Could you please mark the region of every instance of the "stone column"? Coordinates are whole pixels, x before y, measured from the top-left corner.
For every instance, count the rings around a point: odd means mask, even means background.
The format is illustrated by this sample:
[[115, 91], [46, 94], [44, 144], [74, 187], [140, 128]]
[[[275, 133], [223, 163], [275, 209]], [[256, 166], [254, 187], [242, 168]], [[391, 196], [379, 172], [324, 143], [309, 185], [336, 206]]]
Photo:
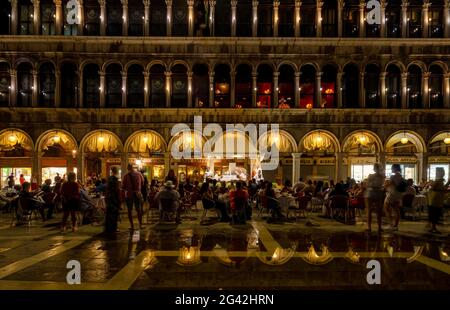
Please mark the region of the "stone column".
[[280, 1], [276, 0], [273, 3], [273, 35], [274, 37], [278, 37], [279, 14], [279, 9]]
[[172, 73], [170, 71], [166, 71], [165, 73], [166, 81], [166, 108], [170, 108], [171, 106], [171, 92], [172, 84], [171, 86], [172, 81], [171, 77]]
[[172, 36], [172, 0], [166, 0], [167, 11], [167, 15], [166, 30], [167, 36]]
[[292, 171], [292, 184], [294, 184], [299, 181], [300, 177], [301, 177], [300, 173], [301, 163], [301, 157], [302, 153], [292, 153], [293, 160]]
[[143, 0], [144, 8], [144, 36], [149, 36], [150, 34], [150, 0]]
[[428, 154], [426, 153], [417, 153], [415, 154], [418, 160], [418, 180], [416, 181], [420, 181], [423, 179], [427, 179], [428, 161]]
[[78, 14], [78, 19], [79, 23], [77, 26], [77, 35], [79, 36], [83, 36], [84, 34], [84, 13], [83, 0], [77, 0], [78, 2], [79, 7]]
[[401, 107], [404, 109], [408, 108], [407, 103], [407, 95], [408, 97], [407, 88], [407, 80], [408, 74], [409, 73], [405, 72], [401, 74]]
[[444, 26], [444, 37], [446, 38], [450, 38], [450, 0], [445, 0], [443, 16]]
[[323, 1], [317, 0], [316, 3], [316, 26], [317, 24], [316, 31], [316, 37], [322, 37], [322, 13]]
[[294, 84], [295, 92], [295, 100], [294, 107], [296, 108], [300, 108], [300, 72], [295, 72], [295, 86]]
[[55, 93], [54, 106], [55, 108], [59, 108], [61, 105], [61, 73], [59, 68], [56, 68], [55, 71]]
[[253, 37], [257, 37], [258, 35], [257, 31], [258, 29], [258, 4], [259, 2], [257, 0], [253, 0], [252, 3], [252, 35]]
[[231, 0], [231, 36], [234, 37], [236, 36], [237, 11], [237, 0]]
[[210, 11], [209, 24], [210, 32], [210, 36], [213, 37], [215, 33], [215, 9], [216, 1], [214, 0], [209, 0]]
[[41, 34], [40, 27], [41, 27], [40, 18], [40, 0], [32, 0], [33, 5], [34, 7], [33, 18], [34, 26], [34, 30], [33, 34], [36, 35], [37, 35]]
[[127, 99], [127, 91], [128, 93], [127, 86], [127, 73], [126, 71], [122, 71], [121, 73], [122, 77], [122, 108], [126, 108], [128, 106]]
[[422, 75], [422, 96], [423, 108], [428, 109], [430, 108], [430, 95], [429, 80], [431, 73], [429, 72], [424, 72]]
[[192, 108], [192, 96], [193, 78], [193, 72], [189, 71], [188, 73], [187, 71], [188, 83], [188, 103], [187, 101], [188, 108]]
[[274, 108], [278, 107], [279, 102], [278, 100], [279, 88], [278, 83], [279, 85], [279, 77], [280, 73], [278, 72], [273, 72], [273, 85], [274, 83], [273, 90], [273, 101], [272, 108]]
[[336, 185], [342, 178], [342, 165], [344, 154], [341, 152], [337, 152], [335, 155], [336, 160], [335, 165], [335, 177]]
[[83, 91], [84, 86], [83, 79], [83, 74], [82, 70], [79, 70], [78, 73], [78, 103], [77, 107], [79, 108], [83, 108], [84, 104]]
[[41, 161], [42, 155], [40, 151], [34, 151], [33, 149], [32, 154], [32, 177], [35, 177], [38, 183], [38, 184], [42, 184], [42, 180], [41, 171], [42, 173], [41, 165]]
[[408, 19], [407, 15], [408, 9], [408, 0], [402, 0], [402, 27], [401, 25], [402, 31], [402, 38], [406, 38], [407, 36]]
[[107, 17], [106, 10], [106, 0], [98, 0], [100, 5], [100, 36], [105, 36], [106, 34]]
[[145, 71], [143, 72], [144, 76], [144, 108], [149, 108], [149, 98], [150, 80], [150, 73]]
[[82, 151], [79, 149], [76, 154], [77, 168], [77, 179], [80, 180], [84, 181], [84, 173], [83, 169], [84, 167], [83, 162], [83, 158]]
[[387, 104], [386, 87], [386, 78], [387, 72], [380, 72], [379, 88], [379, 92], [381, 97], [381, 104], [382, 108], [386, 109], [387, 108]]
[[105, 106], [105, 92], [106, 88], [105, 83], [105, 72], [99, 72], [100, 78], [100, 92], [99, 96], [100, 98], [100, 108], [104, 108]]
[[63, 16], [62, 4], [62, 0], [53, 0], [53, 1], [55, 5], [55, 33], [56, 35], [60, 35], [62, 34]]
[[386, 164], [386, 153], [384, 152], [380, 152], [377, 159], [378, 163], [380, 163], [383, 169], [384, 170], [385, 170]]
[[295, 10], [294, 17], [295, 33], [295, 37], [300, 37], [300, 33], [301, 15], [301, 7], [302, 3], [301, 0], [295, 0]]
[[17, 84], [17, 71], [14, 69], [10, 69], [10, 78], [9, 101], [9, 106], [13, 107], [16, 106], [17, 106], [17, 93], [18, 89]]
[[422, 37], [426, 38], [427, 36], [428, 38], [429, 19], [429, 18], [428, 14], [430, 5], [429, 0], [424, 0], [424, 3], [422, 7]]
[[446, 73], [448, 74], [444, 74], [444, 107], [446, 108], [450, 108], [450, 73]]
[[380, 6], [381, 14], [381, 18], [380, 33], [380, 37], [387, 37], [386, 17], [386, 14], [387, 0], [382, 0], [380, 1], [381, 7]]
[[233, 109], [235, 106], [236, 96], [235, 91], [236, 93], [236, 72], [233, 70], [231, 70], [230, 73], [231, 82], [230, 89], [230, 104]]
[[194, 37], [194, 0], [189, 0], [187, 1], [188, 9], [188, 36], [192, 37], [193, 35]]
[[321, 80], [322, 72], [317, 72], [316, 75], [316, 79], [315, 96], [315, 100], [314, 107], [319, 107], [321, 106], [322, 98], [322, 94], [321, 87], [322, 89]]
[[338, 37], [342, 37], [343, 35], [343, 14], [344, 0], [338, 0], [337, 7], [337, 13], [338, 31]]
[[344, 74], [344, 72], [338, 72], [337, 75], [336, 87], [337, 95], [337, 107], [339, 108], [343, 108], [342, 95], [342, 81]]
[[36, 70], [32, 70], [33, 85], [32, 88], [32, 107], [37, 107], [38, 105], [38, 73]]
[[17, 35], [18, 31], [19, 16], [18, 15], [18, 0], [11, 0], [11, 11], [10, 28], [11, 26], [10, 33], [12, 35]]
[[257, 76], [258, 76], [257, 72], [252, 72], [252, 107], [255, 108], [258, 106], [256, 104], [257, 100]]
[[122, 36], [128, 36], [129, 17], [128, 8], [128, 0], [121, 0], [122, 6], [122, 19], [123, 23], [122, 28]]
[[214, 71], [210, 71], [209, 74], [209, 107], [213, 108], [214, 106], [215, 108], [215, 100], [214, 85], [215, 73]]
[[362, 108], [365, 108], [365, 84], [364, 86], [365, 78], [365, 72], [360, 72], [359, 79], [359, 102], [358, 106]]
[[366, 25], [365, 17], [365, 13], [366, 1], [362, 0], [360, 0], [359, 9], [359, 37], [365, 37], [366, 32], [365, 31], [365, 23]]

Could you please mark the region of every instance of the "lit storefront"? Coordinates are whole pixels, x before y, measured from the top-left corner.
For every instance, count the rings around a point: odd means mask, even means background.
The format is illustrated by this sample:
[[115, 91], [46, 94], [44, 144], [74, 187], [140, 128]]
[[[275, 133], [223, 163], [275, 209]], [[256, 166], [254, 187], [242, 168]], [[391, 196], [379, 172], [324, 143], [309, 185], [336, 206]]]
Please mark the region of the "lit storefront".
[[436, 176], [436, 168], [443, 168], [445, 172], [445, 179], [448, 180], [450, 179], [450, 132], [441, 132], [434, 136], [431, 140], [428, 147], [429, 154], [428, 161], [429, 165], [427, 175], [429, 180], [434, 180]]

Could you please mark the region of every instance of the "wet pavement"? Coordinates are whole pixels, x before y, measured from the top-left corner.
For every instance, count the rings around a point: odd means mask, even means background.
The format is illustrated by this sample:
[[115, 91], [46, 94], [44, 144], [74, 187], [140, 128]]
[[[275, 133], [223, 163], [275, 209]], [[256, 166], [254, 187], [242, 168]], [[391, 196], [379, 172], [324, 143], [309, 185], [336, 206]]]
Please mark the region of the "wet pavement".
[[[129, 232], [127, 220], [120, 223], [121, 231], [113, 236], [102, 235], [102, 226], [83, 225], [78, 232], [61, 234], [56, 221], [43, 224], [35, 220], [31, 226], [9, 227], [7, 214], [0, 215], [0, 289], [134, 289], [138, 290], [167, 289], [244, 289], [248, 288], [267, 289], [379, 289], [400, 290], [405, 289], [450, 290], [450, 231], [448, 223], [442, 227], [443, 234], [439, 236], [426, 233], [426, 221], [401, 222], [400, 232], [366, 233], [364, 224], [360, 221], [353, 225], [347, 225], [330, 220], [312, 217], [313, 227], [304, 220], [281, 224], [269, 224], [258, 218], [245, 225], [233, 226], [226, 223], [212, 223], [200, 226], [200, 212], [177, 225], [152, 221], [138, 233]], [[78, 260], [81, 266], [81, 285], [71, 286], [65, 283], [68, 270], [65, 265], [71, 260]], [[381, 285], [367, 285], [367, 263], [372, 260], [379, 261], [381, 268]]]

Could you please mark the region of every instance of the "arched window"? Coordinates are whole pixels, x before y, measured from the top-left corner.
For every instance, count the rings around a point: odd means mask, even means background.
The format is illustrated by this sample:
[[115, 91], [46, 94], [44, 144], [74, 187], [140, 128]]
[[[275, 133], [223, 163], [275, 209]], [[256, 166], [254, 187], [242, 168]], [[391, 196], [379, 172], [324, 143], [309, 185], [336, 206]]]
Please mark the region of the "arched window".
[[[195, 1], [194, 10], [194, 22], [195, 36], [201, 37], [208, 36], [210, 32], [209, 25], [209, 17], [208, 2], [199, 0]], [[226, 1], [217, 1], [215, 11], [222, 13], [215, 16], [215, 28], [216, 36], [226, 36], [225, 34], [229, 35], [231, 30], [229, 21], [231, 17], [231, 13], [230, 2]], [[228, 30], [225, 25], [228, 21]]]
[[411, 0], [409, 1], [408, 10], [407, 24], [408, 26], [407, 30], [408, 32], [408, 37], [413, 38], [417, 38], [422, 37], [422, 11], [423, 1], [421, 0]]
[[131, 36], [142, 36], [144, 33], [144, 18], [145, 20], [144, 11], [144, 5], [142, 0], [128, 0], [128, 19], [129, 23], [128, 28], [128, 35]]
[[172, 35], [175, 36], [187, 36], [188, 32], [188, 12], [187, 1], [185, 0], [173, 0], [173, 5], [172, 12], [173, 16], [172, 31]]
[[359, 101], [359, 71], [358, 67], [352, 64], [349, 64], [344, 67], [343, 84], [342, 99], [343, 97], [343, 106], [346, 108], [356, 108], [360, 106]]
[[443, 71], [441, 67], [437, 65], [432, 65], [430, 68], [430, 77], [429, 82], [430, 94], [429, 92], [430, 100], [430, 107], [433, 108], [443, 108]]
[[242, 64], [237, 67], [236, 74], [236, 108], [252, 108], [252, 69], [250, 65]]
[[55, 76], [55, 69], [52, 63], [45, 63], [40, 66], [39, 73], [39, 78], [38, 82], [39, 86], [39, 106], [44, 107], [54, 107], [55, 103], [55, 87], [56, 83]]
[[325, 37], [336, 37], [337, 35], [337, 2], [335, 1], [325, 1], [323, 5], [322, 12], [322, 36]]
[[66, 108], [73, 108], [77, 107], [78, 97], [78, 81], [77, 68], [75, 64], [71, 63], [64, 63], [61, 67], [61, 74], [60, 72], [61, 79], [61, 102], [60, 106]]
[[423, 108], [422, 101], [422, 72], [421, 68], [416, 65], [411, 65], [408, 69], [407, 93], [408, 103], [408, 107], [412, 109], [415, 108]]
[[31, 107], [32, 105], [33, 81], [32, 68], [31, 64], [27, 63], [21, 63], [17, 68], [17, 89], [18, 93], [17, 100], [17, 105], [20, 107]]
[[42, 35], [54, 35], [55, 33], [55, 23], [56, 13], [55, 6], [53, 0], [41, 0], [40, 2], [41, 32]]
[[0, 107], [5, 107], [9, 105], [10, 95], [10, 74], [9, 69], [10, 69], [8, 64], [4, 62], [0, 62]]
[[122, 81], [121, 66], [118, 64], [111, 64], [106, 68], [105, 77], [105, 83], [106, 87], [105, 96], [105, 106], [108, 108], [118, 108], [122, 107]]
[[34, 33], [34, 7], [30, 0], [20, 0], [19, 3], [19, 19], [18, 28], [19, 26], [18, 33], [21, 35], [30, 35]]
[[98, 65], [94, 64], [89, 64], [84, 67], [83, 72], [83, 107], [88, 108], [99, 108], [100, 88], [100, 80], [99, 71], [100, 69]]
[[166, 28], [167, 14], [167, 10], [165, 0], [152, 0], [150, 7], [151, 12], [150, 25], [150, 32], [152, 36], [166, 36], [167, 32]]
[[435, 38], [439, 38], [443, 36], [443, 13], [444, 1], [440, 0], [432, 0], [428, 15], [429, 20], [428, 29], [429, 33], [429, 37]]
[[98, 0], [86, 0], [83, 2], [84, 10], [84, 24], [85, 22], [84, 34], [90, 36], [98, 36], [100, 33], [100, 6]]
[[252, 14], [252, 0], [241, 0], [243, 1], [238, 1], [237, 6], [237, 11], [236, 16], [237, 14], [236, 28], [237, 36], [240, 37], [245, 37], [252, 36], [252, 19], [253, 21]]
[[0, 8], [0, 34], [3, 35], [7, 34], [11, 34], [11, 5], [9, 1], [3, 1], [6, 3], [2, 3], [2, 5]]
[[386, 25], [387, 37], [400, 37], [402, 32], [401, 30], [402, 26], [402, 9], [401, 5], [402, 1], [400, 0], [392, 0], [388, 1], [385, 13], [386, 15]]
[[305, 65], [301, 67], [300, 84], [300, 108], [306, 108], [310, 109], [314, 107], [314, 103], [315, 101], [314, 97], [315, 91], [316, 73], [316, 69], [311, 65]]
[[359, 21], [359, 0], [348, 0], [350, 1], [345, 1], [344, 12], [344, 36], [347, 37], [358, 37], [359, 35], [359, 30], [360, 26]]
[[220, 14], [215, 14], [215, 36], [220, 37], [227, 37], [231, 35], [231, 6], [230, 1], [218, 1], [217, 0], [215, 10]]
[[121, 0], [108, 0], [108, 2], [106, 6], [107, 16], [107, 25], [106, 34], [109, 36], [121, 36], [122, 34], [123, 16], [123, 12], [122, 5], [120, 1]]
[[62, 16], [63, 24], [63, 34], [66, 36], [76, 36], [78, 33], [78, 25], [75, 23], [70, 24], [68, 19], [67, 17], [72, 10], [73, 6], [71, 6], [67, 7], [68, 4], [70, 0], [65, 0], [62, 2], [63, 14], [63, 18]]
[[151, 107], [156, 108], [160, 108], [165, 107], [166, 103], [166, 93], [165, 70], [164, 66], [158, 64], [152, 66], [150, 70], [150, 83], [151, 87], [150, 94], [151, 92], [151, 97], [150, 104], [151, 102]]
[[295, 6], [293, 0], [287, 0], [285, 1], [280, 1], [279, 11], [278, 32], [278, 37], [294, 37], [295, 33], [294, 20], [294, 16]]
[[381, 107], [379, 91], [379, 79], [380, 71], [379, 67], [373, 64], [366, 65], [365, 72], [364, 84], [365, 90], [365, 100], [367, 108], [379, 108]]
[[273, 71], [272, 67], [266, 64], [263, 64], [258, 67], [257, 73], [258, 71], [257, 82], [257, 93], [256, 104], [258, 108], [273, 108]]
[[278, 108], [295, 108], [295, 72], [291, 65], [282, 65], [279, 70], [279, 81]]
[[178, 65], [173, 66], [171, 71], [172, 73], [172, 96], [171, 107], [178, 108], [183, 108], [187, 107], [187, 96], [188, 92], [187, 77], [187, 71], [186, 67], [180, 64], [176, 64]]
[[198, 108], [208, 107], [209, 97], [209, 71], [207, 66], [202, 64], [196, 64], [193, 68], [193, 93], [192, 91], [193, 97], [194, 107], [200, 107]]
[[331, 65], [327, 65], [322, 68], [323, 73], [321, 81], [322, 85], [321, 86], [321, 96], [322, 100], [320, 104], [320, 108], [336, 108], [336, 101], [335, 97], [336, 91], [336, 87], [337, 71], [335, 67]]
[[258, 4], [258, 36], [261, 37], [268, 37], [273, 36], [273, 1], [271, 0], [260, 0]]
[[231, 82], [230, 69], [228, 65], [220, 64], [215, 67], [214, 84], [214, 107], [219, 108], [226, 108], [230, 107], [230, 86]]
[[144, 76], [143, 71], [144, 71], [143, 67], [137, 64], [129, 66], [127, 73], [127, 108], [140, 108], [144, 107]]
[[302, 38], [303, 37], [312, 37], [316, 36], [316, 1], [314, 0], [304, 0], [306, 1], [302, 1], [301, 11], [300, 29]]
[[401, 72], [399, 68], [395, 65], [392, 64], [387, 67], [386, 85], [387, 107], [397, 109], [401, 108]]

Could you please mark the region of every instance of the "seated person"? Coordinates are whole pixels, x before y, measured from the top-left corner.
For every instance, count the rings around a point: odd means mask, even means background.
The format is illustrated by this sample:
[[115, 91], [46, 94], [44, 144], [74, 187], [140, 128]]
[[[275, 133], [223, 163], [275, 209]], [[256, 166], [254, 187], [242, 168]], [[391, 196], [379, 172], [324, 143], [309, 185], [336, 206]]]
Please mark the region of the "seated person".
[[106, 179], [103, 178], [100, 182], [100, 180], [98, 180], [95, 185], [97, 185], [96, 186], [94, 190], [95, 194], [96, 193], [104, 194], [106, 190]]
[[80, 211], [81, 211], [83, 215], [82, 224], [86, 225], [87, 224], [100, 222], [100, 219], [95, 216], [97, 214], [95, 201], [92, 199], [87, 190], [81, 188], [80, 192], [81, 202], [80, 207]]
[[213, 191], [213, 184], [208, 184], [210, 183], [206, 182], [204, 184], [203, 182], [201, 189], [200, 188], [201, 199], [203, 203], [203, 204], [205, 208], [205, 203], [210, 206], [214, 206], [215, 209], [219, 211], [220, 215], [220, 219], [222, 222], [226, 222], [230, 221], [230, 218], [226, 209], [226, 205], [217, 200], [219, 199], [217, 198], [215, 199]]
[[266, 199], [267, 197], [267, 208], [272, 211], [272, 218], [271, 220], [279, 221], [283, 219], [282, 212], [281, 214], [281, 209], [276, 198], [275, 191], [274, 191], [272, 183], [268, 182], [266, 184], [265, 195]]
[[281, 193], [293, 193], [293, 188], [292, 190], [291, 182], [288, 180], [286, 180], [283, 187], [281, 191]]
[[24, 182], [22, 186], [22, 190], [20, 191], [19, 196], [20, 204], [16, 211], [19, 220], [23, 219], [24, 212], [30, 212], [36, 210], [39, 212], [43, 220], [45, 221], [45, 216], [43, 206], [43, 204], [36, 199], [35, 198], [34, 193], [30, 191], [31, 185], [30, 183], [26, 182]]
[[348, 198], [349, 196], [348, 192], [344, 190], [343, 184], [341, 183], [337, 183], [334, 189], [329, 193], [328, 198], [328, 203], [325, 204], [326, 208], [326, 212], [325, 216], [330, 217], [331, 215], [331, 209], [330, 211], [331, 205], [331, 198], [335, 197], [336, 196], [344, 196]]
[[[158, 192], [154, 198], [155, 202], [159, 204], [161, 215], [161, 221], [163, 218], [164, 209], [165, 210], [175, 211], [176, 215], [176, 222], [179, 223], [181, 222], [180, 217], [180, 206], [179, 202], [180, 198], [180, 194], [175, 190], [175, 186], [172, 181], [168, 180], [164, 184], [163, 188]], [[163, 202], [166, 203], [170, 202], [170, 205], [163, 205]]]
[[53, 193], [53, 191], [51, 187], [51, 179], [46, 179], [44, 183], [41, 188], [42, 194], [43, 192], [42, 197], [44, 201], [44, 209], [48, 209], [47, 214], [47, 219], [49, 219], [53, 218], [53, 212], [55, 207], [55, 203], [54, 201], [56, 196], [57, 195]]
[[[245, 215], [244, 221], [245, 223], [245, 219], [249, 219], [251, 214], [249, 214], [248, 202], [249, 196], [248, 192], [244, 189], [241, 182], [237, 182], [236, 185], [236, 189], [231, 192], [230, 195], [230, 204], [231, 210], [233, 215], [239, 215], [242, 211]], [[243, 210], [239, 210], [239, 208], [243, 208]], [[251, 213], [251, 208], [250, 211]]]

